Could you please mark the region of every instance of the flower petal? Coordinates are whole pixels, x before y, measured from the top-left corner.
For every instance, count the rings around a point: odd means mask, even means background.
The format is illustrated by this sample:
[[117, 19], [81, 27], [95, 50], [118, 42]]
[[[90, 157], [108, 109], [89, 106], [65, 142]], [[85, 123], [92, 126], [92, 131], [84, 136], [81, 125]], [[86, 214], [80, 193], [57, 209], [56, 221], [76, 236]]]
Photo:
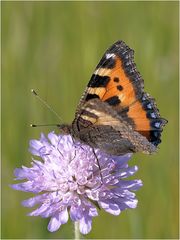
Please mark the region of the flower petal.
[[87, 217], [83, 217], [80, 221], [79, 219], [79, 229], [82, 234], [87, 234], [91, 231], [92, 225], [91, 227], [92, 223], [92, 218], [85, 216]]
[[27, 199], [23, 201], [22, 200], [22, 205], [26, 207], [32, 207], [36, 205], [37, 204], [41, 203], [46, 200], [49, 195], [50, 194], [46, 193], [44, 194], [38, 195], [34, 197]]
[[139, 188], [143, 186], [143, 184], [141, 180], [119, 180], [119, 181], [116, 185], [116, 186], [121, 188], [122, 189], [128, 189], [134, 191], [138, 190]]
[[43, 215], [46, 211], [47, 209], [48, 211], [49, 206], [50, 208], [49, 204], [42, 204], [40, 207], [28, 214], [28, 216], [40, 216], [38, 215], [43, 216], [45, 215]]
[[64, 210], [60, 212], [59, 217], [59, 218], [61, 222], [61, 224], [65, 224], [68, 220], [69, 217], [68, 212], [66, 207]]
[[53, 132], [51, 132], [48, 134], [48, 138], [53, 146], [57, 146], [59, 139], [59, 137]]
[[121, 212], [119, 207], [118, 204], [114, 203], [111, 203], [107, 201], [105, 202], [102, 201], [99, 203], [100, 205], [105, 211], [110, 213], [114, 215], [119, 215], [120, 213]]
[[72, 205], [70, 209], [70, 216], [72, 220], [73, 221], [77, 221], [83, 217], [82, 207], [81, 209], [81, 207], [77, 207], [73, 205]]
[[59, 218], [59, 214], [56, 214], [56, 215], [52, 217], [48, 225], [48, 230], [51, 232], [57, 231], [60, 227], [61, 226], [61, 222]]

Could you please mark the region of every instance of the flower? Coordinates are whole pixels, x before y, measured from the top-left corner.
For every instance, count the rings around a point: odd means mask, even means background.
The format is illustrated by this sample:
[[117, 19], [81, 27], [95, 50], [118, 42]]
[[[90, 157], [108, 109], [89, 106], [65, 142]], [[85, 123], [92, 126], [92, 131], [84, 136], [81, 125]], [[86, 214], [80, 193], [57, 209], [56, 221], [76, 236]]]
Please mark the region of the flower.
[[50, 132], [47, 139], [44, 134], [41, 134], [40, 140], [30, 140], [30, 152], [41, 160], [32, 159], [32, 167], [29, 168], [24, 166], [20, 168], [15, 169], [14, 173], [17, 180], [24, 180], [26, 181], [11, 185], [14, 189], [33, 193], [37, 195], [22, 202], [23, 206], [30, 207], [38, 206], [35, 210], [28, 214], [30, 216], [40, 216], [44, 218], [51, 218], [48, 225], [48, 230], [52, 232], [58, 230], [62, 224], [66, 224], [70, 215], [71, 221], [79, 221], [79, 229], [82, 234], [86, 234], [90, 232], [92, 223], [92, 218], [98, 215], [97, 209], [101, 208], [113, 215], [119, 215], [121, 211], [130, 208], [134, 208], [138, 205], [135, 193], [130, 191], [138, 190], [142, 185], [142, 180], [124, 180], [128, 177], [134, 174], [137, 170], [137, 166], [129, 167], [127, 161], [131, 158], [131, 154], [127, 154], [123, 156], [111, 156], [97, 149], [93, 149], [89, 146], [81, 143], [72, 139], [71, 135], [57, 135], [53, 132]]

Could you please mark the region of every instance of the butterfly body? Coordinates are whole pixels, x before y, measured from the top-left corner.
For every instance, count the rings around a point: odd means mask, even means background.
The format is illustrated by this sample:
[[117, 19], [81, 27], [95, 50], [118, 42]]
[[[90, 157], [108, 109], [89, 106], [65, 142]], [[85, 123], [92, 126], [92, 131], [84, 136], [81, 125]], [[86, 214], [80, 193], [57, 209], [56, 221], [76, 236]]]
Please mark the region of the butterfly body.
[[89, 145], [94, 148], [98, 148], [109, 154], [116, 155], [122, 155], [131, 152], [142, 152], [147, 154], [155, 152], [157, 147], [161, 140], [160, 139], [162, 128], [167, 122], [165, 119], [161, 118], [154, 99], [144, 92], [144, 82], [135, 65], [133, 55], [134, 51], [127, 46], [123, 41], [116, 41], [105, 53], [95, 70], [81, 99], [76, 111], [75, 118], [71, 125], [65, 125], [59, 126], [63, 131], [70, 134], [75, 138]]

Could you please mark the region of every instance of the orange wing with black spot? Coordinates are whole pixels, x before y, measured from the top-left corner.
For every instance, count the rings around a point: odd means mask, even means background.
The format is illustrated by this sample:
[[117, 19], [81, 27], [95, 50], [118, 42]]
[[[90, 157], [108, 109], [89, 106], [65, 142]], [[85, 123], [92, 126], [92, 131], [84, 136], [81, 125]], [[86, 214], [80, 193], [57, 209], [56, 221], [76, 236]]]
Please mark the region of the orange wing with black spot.
[[[89, 82], [85, 92], [80, 101], [76, 114], [76, 119], [80, 114], [80, 110], [85, 103], [93, 99], [98, 99], [106, 103], [112, 107], [120, 117], [130, 125], [131, 125], [133, 129], [139, 133], [144, 136], [152, 143], [156, 146], [161, 142], [160, 139], [162, 128], [167, 121], [165, 119], [161, 118], [158, 110], [154, 100], [148, 94], [144, 92], [144, 82], [140, 74], [137, 70], [136, 66], [134, 62], [134, 51], [127, 46], [123, 41], [117, 41], [106, 51], [96, 68]], [[88, 115], [87, 118], [89, 117], [89, 122], [92, 119]], [[109, 125], [114, 124], [110, 122]]]

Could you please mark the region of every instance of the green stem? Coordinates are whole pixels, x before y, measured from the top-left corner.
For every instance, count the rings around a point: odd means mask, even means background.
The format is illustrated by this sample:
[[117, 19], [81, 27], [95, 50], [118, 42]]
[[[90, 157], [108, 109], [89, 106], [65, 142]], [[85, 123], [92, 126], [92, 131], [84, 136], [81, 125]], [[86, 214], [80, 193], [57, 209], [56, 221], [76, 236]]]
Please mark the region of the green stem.
[[74, 222], [74, 231], [75, 235], [74, 239], [76, 240], [80, 240], [80, 235], [79, 228], [79, 224], [76, 220], [76, 222]]

